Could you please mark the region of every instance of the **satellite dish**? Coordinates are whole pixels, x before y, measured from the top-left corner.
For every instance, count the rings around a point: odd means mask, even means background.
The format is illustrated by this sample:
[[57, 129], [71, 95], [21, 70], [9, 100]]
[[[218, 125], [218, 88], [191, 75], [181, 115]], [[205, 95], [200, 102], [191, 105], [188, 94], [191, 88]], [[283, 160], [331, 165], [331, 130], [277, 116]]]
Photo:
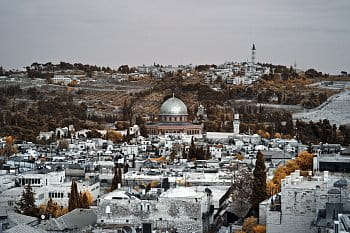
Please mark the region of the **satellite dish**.
[[45, 215], [41, 215], [41, 219], [44, 220], [45, 219]]

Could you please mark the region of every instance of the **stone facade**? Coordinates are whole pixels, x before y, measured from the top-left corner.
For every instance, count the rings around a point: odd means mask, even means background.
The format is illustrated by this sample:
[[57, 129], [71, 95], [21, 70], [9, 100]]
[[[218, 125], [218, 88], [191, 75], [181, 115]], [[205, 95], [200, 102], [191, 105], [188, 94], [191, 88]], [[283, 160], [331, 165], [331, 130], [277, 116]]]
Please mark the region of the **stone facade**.
[[327, 232], [327, 228], [331, 228], [328, 226], [321, 226], [321, 222], [329, 221], [324, 218], [320, 218], [320, 213], [326, 211], [328, 216], [334, 212], [335, 217], [340, 209], [336, 206], [347, 207], [349, 191], [346, 186], [341, 192], [334, 185], [336, 181], [340, 179], [339, 177], [328, 178], [328, 172], [325, 172], [322, 177], [318, 176], [305, 178], [300, 175], [300, 171], [299, 170], [282, 180], [281, 191], [277, 196], [272, 197], [273, 200], [270, 199], [265, 201], [260, 204], [259, 213], [260, 218], [258, 222], [262, 224], [266, 223], [267, 233], [293, 232], [297, 233], [302, 232]]
[[207, 232], [210, 224], [210, 214], [211, 198], [206, 192], [198, 192], [195, 196], [181, 197], [171, 195], [167, 196], [161, 195], [157, 198], [152, 200], [143, 200], [133, 196], [127, 197], [123, 193], [122, 197], [113, 197], [113, 193], [109, 194], [110, 198], [109, 197], [102, 199], [98, 206], [98, 222], [101, 226], [116, 225], [123, 225], [135, 227], [141, 227], [143, 223], [150, 223], [153, 230], [157, 229], [166, 230], [176, 229], [179, 233], [195, 232], [196, 233]]

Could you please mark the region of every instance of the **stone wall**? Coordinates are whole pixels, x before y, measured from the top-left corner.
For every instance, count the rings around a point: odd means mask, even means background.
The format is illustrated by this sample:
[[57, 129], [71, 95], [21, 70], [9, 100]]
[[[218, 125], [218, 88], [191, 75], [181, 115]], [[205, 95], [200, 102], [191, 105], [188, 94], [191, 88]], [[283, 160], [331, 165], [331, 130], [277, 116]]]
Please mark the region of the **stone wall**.
[[[142, 200], [136, 199], [110, 200], [102, 200], [98, 208], [98, 223], [103, 225], [114, 224], [130, 224], [134, 226], [139, 226], [143, 223], [151, 223], [153, 229], [157, 227], [168, 228], [176, 228], [178, 233], [197, 232], [207, 232], [203, 230], [208, 228], [209, 223], [202, 221], [201, 199], [183, 198], [184, 199], [175, 198], [160, 198], [157, 200]], [[110, 208], [110, 214], [106, 213], [106, 209]]]

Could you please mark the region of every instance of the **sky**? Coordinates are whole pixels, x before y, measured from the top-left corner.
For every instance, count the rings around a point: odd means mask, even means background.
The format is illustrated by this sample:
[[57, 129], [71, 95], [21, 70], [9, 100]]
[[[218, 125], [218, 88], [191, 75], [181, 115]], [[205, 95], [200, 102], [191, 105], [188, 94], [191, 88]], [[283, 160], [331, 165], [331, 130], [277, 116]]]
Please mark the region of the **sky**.
[[257, 50], [257, 61], [290, 66], [295, 63], [301, 69], [314, 68], [325, 73], [338, 74], [343, 70], [350, 73], [350, 0], [344, 0], [213, 0], [67, 0], [0, 0], [0, 66], [7, 68], [22, 68], [35, 62], [43, 63], [50, 62], [57, 63], [61, 61], [108, 66], [115, 68], [123, 64], [136, 65], [159, 63], [164, 64], [219, 64], [228, 61], [250, 61], [252, 44], [255, 43]]

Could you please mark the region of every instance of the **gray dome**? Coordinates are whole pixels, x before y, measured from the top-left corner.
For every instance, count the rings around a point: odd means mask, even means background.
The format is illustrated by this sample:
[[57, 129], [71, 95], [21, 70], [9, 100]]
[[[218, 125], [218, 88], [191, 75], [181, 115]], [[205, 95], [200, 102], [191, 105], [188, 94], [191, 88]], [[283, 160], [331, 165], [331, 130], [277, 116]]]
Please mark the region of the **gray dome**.
[[183, 101], [175, 97], [170, 97], [172, 98], [167, 99], [162, 105], [160, 109], [160, 115], [188, 115], [187, 110], [187, 108]]

